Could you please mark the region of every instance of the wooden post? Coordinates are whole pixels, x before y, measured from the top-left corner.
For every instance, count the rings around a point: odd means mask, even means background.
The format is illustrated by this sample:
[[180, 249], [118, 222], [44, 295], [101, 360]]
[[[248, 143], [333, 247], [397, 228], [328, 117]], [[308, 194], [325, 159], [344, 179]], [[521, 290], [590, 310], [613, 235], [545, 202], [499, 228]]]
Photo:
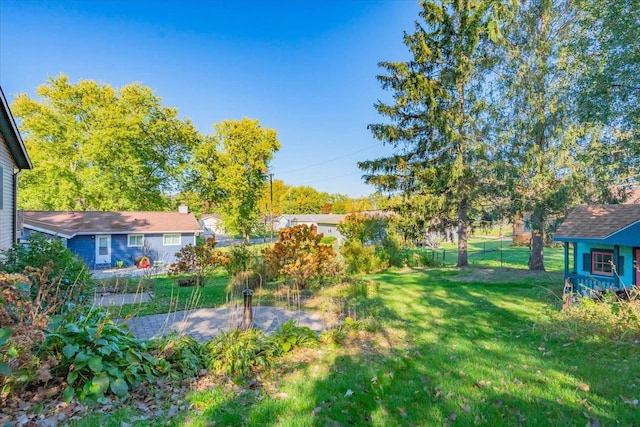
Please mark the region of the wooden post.
[[615, 284], [616, 289], [618, 289], [620, 285], [619, 268], [619, 247], [618, 245], [614, 245], [613, 258], [613, 267], [615, 270], [614, 274]]
[[247, 330], [253, 328], [254, 324], [253, 320], [252, 303], [252, 298], [253, 290], [247, 288], [247, 289], [243, 290], [244, 304], [243, 318], [239, 326], [239, 330]]
[[568, 279], [569, 271], [569, 242], [564, 242], [564, 277], [566, 281]]

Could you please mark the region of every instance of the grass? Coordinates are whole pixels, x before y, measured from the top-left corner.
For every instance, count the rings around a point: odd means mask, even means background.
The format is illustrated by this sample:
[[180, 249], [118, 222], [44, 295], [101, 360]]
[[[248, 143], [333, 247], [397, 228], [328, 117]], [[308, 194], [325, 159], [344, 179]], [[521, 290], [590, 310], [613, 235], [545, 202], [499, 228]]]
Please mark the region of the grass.
[[[231, 303], [238, 303], [239, 296], [229, 296], [226, 288], [230, 277], [220, 268], [215, 275], [209, 279], [204, 288], [190, 287], [178, 287], [178, 277], [162, 276], [133, 279], [120, 278], [119, 281], [104, 280], [100, 287], [105, 288], [125, 288], [130, 292], [152, 291], [155, 297], [149, 302], [141, 302], [136, 304], [108, 308], [114, 318], [119, 318], [164, 313], [189, 309], [222, 307]], [[468, 244], [470, 266], [491, 269], [505, 268], [523, 270], [527, 268], [529, 249], [525, 247], [512, 247], [508, 241], [501, 242], [493, 237], [472, 238]], [[267, 290], [257, 289], [254, 295], [254, 304], [259, 305], [278, 306], [289, 309], [295, 308], [283, 289]], [[548, 272], [560, 272], [563, 267], [563, 248], [545, 248], [545, 265]], [[444, 265], [451, 267], [457, 263], [457, 246], [453, 243], [442, 244], [442, 249], [435, 250], [435, 257], [440, 261], [444, 260]], [[522, 272], [512, 272], [496, 280], [504, 282], [513, 276], [517, 281]], [[251, 249], [259, 254], [262, 245], [257, 245]], [[228, 250], [227, 246], [221, 250]]]
[[[506, 425], [637, 425], [640, 393], [640, 361], [637, 357], [638, 339], [611, 340], [588, 328], [576, 335], [565, 327], [559, 309], [562, 280], [560, 273], [536, 274], [507, 270], [441, 268], [429, 270], [407, 269], [382, 273], [366, 277], [375, 285], [354, 293], [371, 310], [374, 306], [378, 330], [351, 329], [342, 343], [294, 353], [283, 360], [276, 369], [260, 373], [252, 385], [242, 382], [221, 382], [215, 387], [195, 388], [185, 398], [184, 405], [189, 408], [176, 416], [131, 422], [134, 426], [161, 423], [178, 426], [245, 425], [317, 426], [334, 425]], [[121, 425], [118, 417], [112, 420], [94, 414], [77, 425]], [[137, 409], [130, 405], [119, 417], [136, 419]], [[330, 288], [318, 291], [320, 297], [335, 297], [335, 291]], [[361, 312], [363, 317], [373, 311]]]
[[204, 287], [179, 287], [178, 282], [179, 276], [161, 276], [150, 278], [141, 278], [137, 279], [140, 284], [137, 289], [151, 290], [154, 295], [151, 301], [128, 305], [112, 307], [107, 307], [113, 317], [120, 318], [172, 312], [176, 311], [209, 307], [221, 307], [227, 303], [227, 291], [228, 275], [221, 268], [214, 276], [210, 277]]
[[[481, 237], [471, 239], [468, 243], [468, 260], [470, 265], [475, 267], [492, 268], [506, 268], [525, 269], [527, 268], [530, 252], [529, 247], [517, 246], [511, 246], [510, 240], [503, 240]], [[562, 271], [564, 263], [563, 258], [563, 249], [560, 247], [545, 247], [544, 254], [545, 269], [548, 271]], [[440, 260], [444, 259], [444, 266], [455, 266], [458, 260], [457, 247], [457, 243], [443, 243], [441, 249], [434, 250]]]

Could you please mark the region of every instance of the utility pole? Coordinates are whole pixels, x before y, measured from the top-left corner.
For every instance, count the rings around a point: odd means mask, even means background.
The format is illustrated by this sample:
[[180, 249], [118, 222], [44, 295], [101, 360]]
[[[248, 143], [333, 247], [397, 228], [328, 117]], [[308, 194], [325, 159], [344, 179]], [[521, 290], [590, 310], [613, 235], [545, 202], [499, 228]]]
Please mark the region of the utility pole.
[[270, 183], [270, 242], [273, 242], [273, 173], [269, 173]]

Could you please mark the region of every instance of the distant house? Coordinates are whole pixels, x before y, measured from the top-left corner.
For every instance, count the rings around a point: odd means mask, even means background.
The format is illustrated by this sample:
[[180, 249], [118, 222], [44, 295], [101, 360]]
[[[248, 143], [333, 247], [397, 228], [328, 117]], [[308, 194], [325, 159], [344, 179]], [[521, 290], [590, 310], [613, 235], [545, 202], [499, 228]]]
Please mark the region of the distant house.
[[577, 206], [565, 219], [555, 232], [554, 241], [564, 242], [564, 270], [565, 282], [571, 285], [574, 290], [585, 294], [592, 290], [616, 289], [627, 288], [633, 285], [640, 285], [640, 205], [636, 204], [626, 205], [589, 205]]
[[25, 235], [39, 233], [64, 239], [68, 249], [80, 256], [90, 268], [100, 268], [114, 266], [120, 261], [125, 265], [135, 265], [144, 255], [152, 263], [156, 261], [170, 263], [175, 261], [175, 254], [182, 248], [189, 244], [195, 244], [197, 235], [202, 231], [194, 215], [181, 208], [181, 212], [80, 212], [24, 211], [23, 216]]
[[345, 238], [340, 232], [337, 227], [341, 223], [344, 221], [347, 215], [333, 215], [325, 216], [317, 221], [317, 233], [322, 233], [324, 237], [336, 237], [336, 245], [340, 246]]
[[17, 180], [21, 170], [32, 169], [32, 165], [1, 87], [0, 90], [0, 176], [0, 249], [8, 249], [15, 243], [19, 237], [16, 206], [17, 202]]
[[221, 215], [214, 213], [210, 214], [205, 214], [201, 215], [199, 222], [203, 232], [202, 237], [207, 238], [211, 237], [215, 237], [215, 235], [226, 234], [223, 224]]
[[326, 237], [332, 236], [336, 238], [339, 245], [344, 238], [337, 229], [337, 225], [343, 221], [347, 215], [337, 214], [285, 214], [274, 219], [274, 231], [284, 228], [294, 227], [293, 226], [305, 224], [310, 227], [316, 229], [317, 233], [321, 233]]
[[517, 246], [529, 246], [531, 238], [530, 214], [523, 215], [517, 214], [513, 220], [513, 244]]

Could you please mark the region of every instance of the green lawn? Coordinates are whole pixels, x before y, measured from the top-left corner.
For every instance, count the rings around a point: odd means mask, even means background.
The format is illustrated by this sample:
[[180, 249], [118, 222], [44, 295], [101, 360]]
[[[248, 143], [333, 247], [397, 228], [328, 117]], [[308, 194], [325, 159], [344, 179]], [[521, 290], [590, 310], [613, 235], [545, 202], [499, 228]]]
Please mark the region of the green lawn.
[[[528, 271], [444, 268], [429, 270], [406, 269], [373, 275], [368, 278], [379, 284], [378, 292], [368, 295], [369, 303], [377, 308], [377, 321], [383, 327], [375, 332], [356, 331], [341, 345], [297, 352], [283, 361], [277, 369], [262, 373], [253, 386], [231, 382], [188, 394], [182, 404], [190, 408], [174, 418], [159, 420], [177, 426], [243, 425], [321, 426], [332, 425], [540, 425], [637, 425], [640, 393], [638, 344], [631, 339], [612, 341], [594, 333], [574, 334], [560, 323], [559, 308], [562, 278], [559, 273], [535, 274]], [[103, 425], [120, 425], [119, 419], [136, 418], [136, 408], [128, 408], [116, 413], [107, 421], [101, 417]], [[153, 425], [148, 419], [130, 425]], [[86, 419], [89, 425], [98, 419]]]
[[[530, 251], [528, 247], [518, 246], [511, 246], [511, 241], [505, 238], [504, 240], [478, 237], [470, 239], [468, 246], [468, 261], [471, 266], [487, 268], [498, 268], [500, 267], [522, 269], [527, 269]], [[544, 247], [544, 253], [545, 269], [548, 271], [562, 271], [563, 267], [563, 248], [559, 247]], [[444, 243], [440, 249], [434, 250], [439, 260], [444, 260], [444, 266], [455, 266], [458, 259], [457, 248], [457, 244], [453, 243]]]
[[143, 302], [131, 305], [112, 307], [107, 308], [115, 318], [123, 318], [129, 316], [138, 316], [207, 307], [220, 307], [227, 303], [227, 292], [228, 274], [220, 268], [213, 277], [209, 278], [204, 287], [179, 287], [177, 276], [161, 276], [149, 278], [139, 278], [140, 285], [138, 291], [142, 289], [150, 290], [154, 296], [150, 302]]

